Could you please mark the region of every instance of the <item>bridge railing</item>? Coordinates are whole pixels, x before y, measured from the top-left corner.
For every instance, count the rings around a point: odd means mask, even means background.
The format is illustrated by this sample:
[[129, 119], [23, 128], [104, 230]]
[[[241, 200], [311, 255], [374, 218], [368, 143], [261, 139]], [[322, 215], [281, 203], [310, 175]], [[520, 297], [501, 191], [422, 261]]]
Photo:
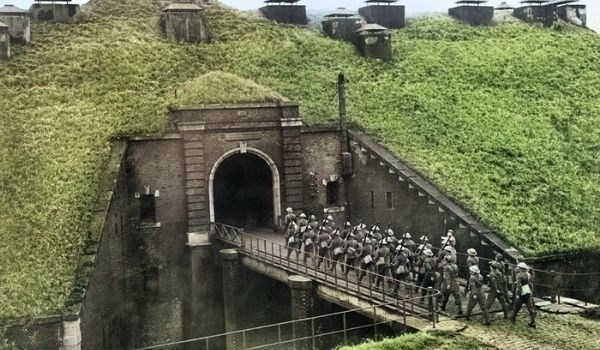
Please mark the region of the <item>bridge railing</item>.
[[244, 232], [244, 228], [239, 228], [225, 224], [212, 222], [210, 225], [210, 231], [212, 236], [225, 241], [231, 243], [238, 245], [241, 244], [241, 237]]
[[[378, 309], [391, 307], [406, 308], [406, 304], [414, 301], [409, 299], [396, 301], [306, 318], [228, 332], [209, 336], [135, 348], [134, 350], [166, 349], [173, 348], [186, 344], [194, 344], [194, 349], [203, 350], [233, 348], [243, 350], [266, 349], [308, 349], [317, 350], [323, 345], [329, 343], [329, 348], [341, 344], [345, 345], [359, 342], [366, 338], [378, 340], [387, 334], [382, 326], [392, 326], [392, 321], [378, 318]], [[368, 313], [373, 314], [372, 318], [364, 318], [359, 321], [354, 317], [350, 316], [355, 313], [363, 314]], [[401, 322], [406, 328], [406, 314], [404, 314]], [[362, 331], [362, 337], [357, 335]]]
[[[371, 270], [364, 270], [357, 266], [353, 266], [340, 261], [335, 261], [335, 268], [330, 269], [334, 262], [329, 256], [321, 257], [317, 254], [309, 252], [302, 252], [298, 249], [290, 248], [283, 244], [258, 236], [246, 233], [239, 229], [236, 230], [235, 240], [231, 239], [231, 228], [226, 225], [215, 224], [227, 228], [214, 231], [220, 239], [240, 246], [240, 253], [296, 274], [305, 276], [342, 292], [354, 295], [370, 302], [384, 304], [390, 302], [394, 302], [399, 305], [401, 300], [411, 300], [411, 302], [403, 304], [409, 309], [395, 310], [431, 320], [434, 329], [438, 318], [437, 309], [437, 297], [441, 292], [432, 288], [424, 288], [411, 283], [394, 279], [389, 271], [389, 275], [383, 275]], [[361, 279], [349, 277], [349, 273], [343, 273], [349, 269], [354, 272], [354, 276], [363, 275]], [[388, 285], [398, 289], [397, 293], [384, 289]], [[318, 259], [322, 259], [322, 268], [317, 266]], [[299, 258], [295, 258], [297, 251]], [[303, 260], [306, 254], [307, 260]], [[379, 289], [378, 283], [382, 283]]]

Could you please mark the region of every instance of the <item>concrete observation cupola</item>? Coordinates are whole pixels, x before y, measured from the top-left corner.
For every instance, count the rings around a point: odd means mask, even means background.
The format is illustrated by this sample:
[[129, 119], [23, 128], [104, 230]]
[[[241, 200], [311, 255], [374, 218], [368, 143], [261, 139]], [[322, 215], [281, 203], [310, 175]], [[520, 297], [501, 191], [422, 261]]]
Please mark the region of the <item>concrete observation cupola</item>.
[[559, 20], [575, 25], [585, 27], [587, 23], [586, 5], [577, 3], [580, 0], [559, 0], [555, 1], [539, 0], [523, 0], [520, 7], [514, 9], [514, 16], [526, 22], [531, 23], [537, 22], [542, 23], [546, 26], [550, 26]]
[[178, 42], [201, 43], [205, 43], [210, 41], [210, 37], [206, 18], [204, 14], [204, 9], [190, 0], [182, 0], [178, 1], [174, 1], [162, 10], [159, 21], [159, 25], [166, 38], [172, 41]]
[[11, 55], [10, 46], [9, 27], [6, 23], [0, 22], [0, 59], [6, 58], [9, 59]]
[[354, 42], [356, 47], [362, 56], [370, 58], [377, 58], [386, 61], [392, 60], [392, 49], [391, 34], [387, 28], [377, 24], [366, 24], [356, 31]]
[[70, 4], [71, 0], [38, 0], [30, 7], [29, 11], [30, 17], [33, 22], [67, 23], [65, 24], [73, 23], [75, 15], [80, 11], [80, 4]]
[[481, 6], [488, 2], [487, 0], [460, 0], [456, 2], [457, 6], [449, 9], [449, 15], [459, 20], [475, 26], [480, 25], [491, 25], [494, 17], [494, 7], [490, 6]]
[[261, 7], [259, 10], [266, 19], [279, 23], [299, 25], [308, 25], [308, 19], [306, 13], [306, 6], [296, 4], [301, 0], [265, 0], [266, 6]]
[[495, 21], [503, 21], [512, 16], [513, 15], [514, 7], [512, 6], [508, 3], [504, 1], [503, 1], [495, 8], [494, 17]]
[[351, 41], [354, 36], [356, 31], [362, 26], [361, 20], [357, 15], [357, 14], [344, 8], [338, 8], [333, 12], [324, 16], [322, 23], [323, 32], [332, 39], [348, 41]]
[[30, 43], [30, 31], [31, 27], [30, 23], [30, 19], [28, 15], [28, 11], [19, 8], [13, 5], [7, 4], [7, 5], [0, 7], [0, 21], [7, 25], [9, 34], [12, 41], [15, 42]]
[[375, 23], [391, 29], [397, 29], [405, 27], [405, 6], [395, 5], [399, 0], [368, 0], [364, 2], [368, 5], [359, 9], [359, 15], [369, 24]]

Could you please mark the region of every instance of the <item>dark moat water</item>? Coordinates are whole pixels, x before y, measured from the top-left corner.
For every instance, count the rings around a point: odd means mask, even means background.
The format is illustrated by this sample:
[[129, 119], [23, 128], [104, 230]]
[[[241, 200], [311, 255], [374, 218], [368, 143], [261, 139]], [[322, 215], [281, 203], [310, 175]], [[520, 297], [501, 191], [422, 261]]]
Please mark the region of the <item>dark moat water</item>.
[[[132, 312], [128, 320], [128, 350], [210, 336], [225, 333], [225, 318], [223, 296], [222, 267], [218, 252], [220, 247], [213, 247], [187, 251], [180, 261], [172, 261], [157, 271], [143, 272], [141, 268], [132, 268], [132, 273], [143, 273], [148, 275], [141, 279], [143, 285], [133, 288], [128, 298], [132, 304]], [[242, 288], [238, 291], [243, 309], [237, 324], [238, 329], [247, 329], [291, 321], [291, 295], [289, 286], [243, 267]], [[348, 313], [345, 320], [348, 331], [345, 337], [343, 332], [327, 335], [325, 334], [343, 330], [344, 320], [342, 315], [324, 317], [314, 321], [315, 333], [324, 335], [308, 341], [312, 347], [313, 341], [317, 349], [331, 349], [343, 343], [357, 343], [375, 336], [372, 320], [356, 313]], [[247, 348], [293, 339], [293, 331], [291, 323], [278, 326], [258, 329], [245, 333], [244, 340]], [[226, 349], [226, 337], [214, 337], [208, 341], [204, 340], [162, 347], [160, 349], [180, 350], [199, 349], [214, 349]], [[346, 310], [315, 296], [314, 312], [315, 316], [341, 312]], [[384, 325], [377, 325], [377, 336], [393, 336], [392, 328]], [[266, 347], [264, 349], [294, 349], [292, 342]]]

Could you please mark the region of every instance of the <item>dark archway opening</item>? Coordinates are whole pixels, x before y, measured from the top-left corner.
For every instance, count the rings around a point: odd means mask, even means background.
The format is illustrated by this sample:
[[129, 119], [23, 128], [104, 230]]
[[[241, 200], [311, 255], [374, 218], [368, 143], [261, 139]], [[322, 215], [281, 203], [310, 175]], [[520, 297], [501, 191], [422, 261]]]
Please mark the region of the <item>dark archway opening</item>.
[[273, 176], [270, 166], [261, 158], [255, 154], [248, 153], [244, 154], [235, 154], [225, 159], [218, 167], [214, 177], [213, 190], [215, 221], [226, 224], [247, 229], [256, 228], [271, 228], [273, 224]]

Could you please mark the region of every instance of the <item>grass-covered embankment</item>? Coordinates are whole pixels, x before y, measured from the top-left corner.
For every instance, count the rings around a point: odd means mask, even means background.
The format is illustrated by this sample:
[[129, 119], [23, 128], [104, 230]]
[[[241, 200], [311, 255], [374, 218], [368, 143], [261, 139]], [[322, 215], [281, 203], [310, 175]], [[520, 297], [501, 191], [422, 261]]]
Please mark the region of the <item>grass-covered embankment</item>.
[[[11, 61], [0, 63], [0, 215], [0, 318], [58, 312], [66, 299], [86, 233], [89, 212], [97, 195], [97, 177], [107, 158], [110, 139], [117, 135], [160, 133], [169, 125], [165, 111], [180, 84], [215, 69], [250, 79], [300, 103], [303, 116], [309, 124], [333, 119], [336, 107], [331, 101], [337, 71], [345, 71], [349, 79], [349, 110], [354, 121], [377, 136], [394, 151], [488, 223], [501, 231], [509, 241], [530, 254], [600, 248], [599, 222], [600, 194], [600, 121], [600, 36], [578, 29], [547, 29], [514, 22], [489, 28], [471, 28], [448, 19], [421, 19], [394, 34], [395, 60], [388, 64], [359, 58], [350, 44], [332, 41], [310, 31], [249, 19], [214, 6], [207, 10], [215, 40], [211, 45], [179, 45], [165, 42], [157, 32], [154, 1], [92, 0], [81, 23], [74, 25], [34, 25], [32, 46]], [[203, 95], [196, 103], [220, 102], [221, 96]]]

